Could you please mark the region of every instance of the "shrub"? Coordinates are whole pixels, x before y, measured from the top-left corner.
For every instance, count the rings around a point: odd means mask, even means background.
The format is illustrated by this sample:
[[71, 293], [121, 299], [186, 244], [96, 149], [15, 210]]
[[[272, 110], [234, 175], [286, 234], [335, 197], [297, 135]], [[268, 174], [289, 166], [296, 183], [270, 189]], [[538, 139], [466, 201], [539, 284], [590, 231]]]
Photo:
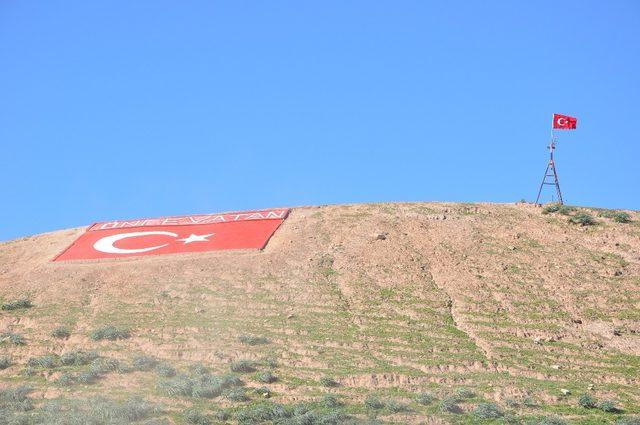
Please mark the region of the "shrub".
[[320, 380], [319, 381], [322, 386], [327, 387], [338, 387], [339, 385], [339, 383], [332, 378], [327, 376], [320, 378]]
[[201, 363], [195, 363], [197, 364], [190, 365], [189, 368], [190, 372], [195, 375], [201, 375], [208, 374], [209, 370]]
[[125, 329], [119, 328], [112, 326], [108, 326], [100, 328], [93, 330], [90, 334], [90, 338], [95, 341], [104, 340], [108, 340], [112, 341], [130, 338], [130, 331]]
[[475, 397], [475, 393], [472, 391], [468, 389], [464, 388], [457, 388], [454, 392], [453, 396], [457, 401], [461, 401], [467, 399], [469, 399]]
[[558, 212], [560, 208], [560, 204], [552, 204], [545, 206], [542, 211], [543, 214], [548, 214]]
[[65, 373], [61, 375], [53, 382], [57, 385], [62, 386], [68, 386], [75, 385], [77, 381], [75, 376], [69, 373]]
[[114, 372], [119, 370], [121, 366], [119, 361], [117, 359], [103, 358], [96, 358], [91, 362], [89, 370], [97, 374], [102, 374]]
[[405, 404], [394, 400], [390, 400], [386, 402], [385, 406], [390, 412], [395, 413], [406, 412], [410, 411], [409, 407]]
[[5, 303], [3, 303], [0, 308], [2, 310], [10, 311], [11, 310], [24, 309], [33, 307], [33, 305], [30, 300], [26, 299], [19, 299], [17, 300], [12, 301]]
[[483, 419], [493, 419], [502, 417], [504, 414], [500, 408], [494, 403], [481, 403], [474, 409], [473, 414], [476, 418]]
[[214, 415], [215, 419], [222, 422], [223, 421], [227, 421], [230, 417], [229, 413], [227, 411], [221, 410], [217, 410]]
[[596, 400], [591, 396], [588, 394], [583, 394], [578, 400], [579, 407], [580, 406], [584, 408], [595, 408], [597, 404]]
[[94, 351], [87, 352], [80, 350], [65, 353], [60, 356], [60, 360], [63, 365], [70, 366], [77, 366], [86, 365], [92, 362], [99, 357], [98, 353]]
[[238, 402], [244, 402], [249, 400], [249, 398], [246, 394], [244, 388], [233, 388], [227, 391], [226, 390], [225, 396], [229, 401]]
[[33, 368], [52, 369], [60, 366], [60, 359], [57, 355], [51, 354], [41, 356], [29, 358], [27, 362], [27, 366]]
[[5, 332], [0, 333], [0, 343], [7, 342], [12, 344], [15, 345], [21, 346], [26, 344], [26, 340], [25, 339], [21, 334], [8, 331], [3, 331]]
[[342, 406], [342, 404], [336, 396], [331, 394], [327, 394], [322, 397], [321, 402], [326, 408], [333, 409], [337, 408]]
[[264, 398], [268, 398], [271, 396], [271, 392], [269, 388], [264, 386], [254, 389], [254, 391], [255, 393], [263, 397]]
[[[293, 415], [287, 409], [280, 405], [266, 402], [268, 403], [265, 403], [245, 408], [241, 410], [237, 413], [236, 418], [239, 424], [255, 424], [270, 421], [275, 421], [279, 419], [285, 419], [290, 417]], [[301, 423], [309, 423], [307, 422], [298, 422]]]
[[632, 220], [629, 214], [623, 211], [604, 210], [599, 212], [598, 216], [601, 217], [613, 219], [615, 222], [622, 223], [628, 223]]
[[537, 419], [530, 423], [533, 425], [567, 425], [566, 421], [556, 416], [547, 416], [549, 417], [544, 417]]
[[143, 356], [138, 356], [134, 357], [131, 363], [134, 370], [139, 371], [150, 371], [156, 366], [158, 362], [156, 358], [151, 356], [147, 356], [141, 355]]
[[238, 339], [241, 343], [252, 346], [257, 345], [268, 344], [269, 342], [267, 338], [258, 336], [252, 336], [242, 335], [238, 337]]
[[3, 370], [7, 368], [11, 365], [11, 361], [10, 357], [6, 356], [0, 356], [0, 370]]
[[616, 407], [614, 402], [610, 400], [605, 400], [598, 404], [597, 408], [601, 410], [604, 412], [610, 413], [614, 413], [618, 412], [618, 408]]
[[441, 412], [450, 413], [459, 413], [461, 410], [457, 404], [458, 400], [457, 398], [453, 397], [447, 397], [440, 402], [439, 409]]
[[276, 381], [277, 381], [277, 377], [269, 371], [264, 371], [266, 372], [261, 372], [256, 375], [256, 380], [263, 383], [272, 383]]
[[33, 409], [33, 405], [32, 401], [27, 395], [32, 391], [31, 387], [22, 385], [14, 388], [5, 388], [0, 391], [0, 407], [2, 407], [12, 411], [28, 411]]
[[504, 401], [505, 405], [511, 408], [515, 408], [519, 407], [520, 403], [516, 399], [512, 398], [506, 398]]
[[366, 408], [374, 410], [379, 410], [383, 408], [384, 408], [384, 404], [377, 396], [373, 395], [368, 395], [364, 402]]
[[196, 410], [192, 409], [187, 409], [183, 415], [186, 423], [196, 425], [208, 425], [212, 422], [205, 415]]
[[598, 224], [595, 220], [590, 214], [580, 212], [582, 213], [578, 213], [573, 216], [569, 218], [569, 222], [575, 224], [579, 224], [582, 226], [588, 226]]
[[435, 399], [436, 398], [432, 395], [428, 393], [421, 393], [416, 396], [416, 402], [422, 405], [428, 405], [432, 403]]
[[91, 370], [84, 371], [78, 374], [75, 378], [76, 382], [80, 384], [85, 384], [87, 385], [95, 383], [100, 377], [100, 374], [95, 371], [90, 369]]
[[56, 328], [51, 332], [51, 336], [58, 339], [65, 339], [69, 337], [70, 335], [70, 331], [65, 327], [60, 326]]
[[230, 366], [231, 371], [238, 373], [248, 373], [255, 372], [256, 368], [255, 369], [255, 364], [253, 361], [245, 360], [240, 360], [231, 363]]
[[614, 423], [617, 425], [640, 425], [640, 416], [631, 416], [627, 417], [620, 418]]
[[265, 358], [263, 362], [266, 367], [273, 369], [278, 368], [279, 365], [278, 364], [276, 360], [272, 358]]
[[242, 386], [243, 382], [238, 378], [234, 376], [227, 376], [219, 377], [207, 374], [202, 374], [189, 376], [181, 374], [171, 379], [160, 382], [156, 387], [170, 396], [187, 396], [203, 398], [212, 398], [221, 395], [223, 391], [232, 388]]
[[159, 376], [166, 377], [172, 377], [176, 375], [176, 371], [173, 367], [168, 364], [164, 363], [160, 363], [155, 367], [155, 371]]

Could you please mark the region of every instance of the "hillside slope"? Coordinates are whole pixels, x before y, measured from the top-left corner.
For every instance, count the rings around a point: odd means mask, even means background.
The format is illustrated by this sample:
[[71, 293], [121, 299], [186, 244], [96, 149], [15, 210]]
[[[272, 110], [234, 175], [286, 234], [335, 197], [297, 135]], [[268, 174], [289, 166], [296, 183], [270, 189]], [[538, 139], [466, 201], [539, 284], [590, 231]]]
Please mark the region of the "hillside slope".
[[[405, 203], [295, 208], [263, 251], [216, 252], [98, 261], [52, 263], [51, 259], [84, 230], [80, 228], [39, 235], [0, 244], [0, 302], [27, 298], [34, 306], [0, 311], [0, 359], [9, 365], [0, 372], [0, 389], [29, 384], [33, 389], [27, 396], [6, 390], [0, 396], [6, 414], [44, 421], [68, 415], [95, 415], [88, 406], [112, 409], [123, 424], [138, 419], [162, 423], [188, 423], [201, 415], [211, 421], [258, 423], [260, 418], [301, 423], [303, 414], [321, 423], [342, 423], [376, 417], [382, 422], [404, 423], [452, 423], [478, 421], [472, 410], [482, 403], [494, 403], [515, 422], [554, 414], [581, 423], [605, 423], [640, 411], [640, 214], [631, 211], [631, 223], [619, 223], [590, 211], [599, 223], [590, 227], [573, 224], [561, 213], [546, 214], [532, 205]], [[577, 400], [584, 393], [598, 400], [612, 400], [620, 411], [612, 413], [580, 407]], [[96, 351], [103, 359], [91, 361], [56, 357], [75, 350]], [[123, 331], [123, 338], [111, 341], [91, 332], [107, 325], [118, 328], [104, 331], [107, 338]], [[131, 396], [140, 396], [161, 410], [154, 410], [140, 400], [117, 404]], [[14, 398], [37, 407], [21, 414]], [[415, 396], [427, 392], [436, 400], [419, 404]], [[71, 335], [55, 338], [50, 333], [63, 326]], [[105, 399], [88, 404], [81, 402], [96, 395]], [[199, 385], [215, 388], [203, 393], [193, 389]], [[275, 404], [284, 404], [286, 412], [275, 413]], [[45, 410], [45, 400], [56, 400]]]

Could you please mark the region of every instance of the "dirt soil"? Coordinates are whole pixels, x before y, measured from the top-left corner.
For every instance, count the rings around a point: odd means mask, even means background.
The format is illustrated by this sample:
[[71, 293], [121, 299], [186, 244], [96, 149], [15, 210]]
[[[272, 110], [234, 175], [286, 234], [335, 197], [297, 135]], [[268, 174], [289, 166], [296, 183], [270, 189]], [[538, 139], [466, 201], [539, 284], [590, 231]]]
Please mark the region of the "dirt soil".
[[[152, 256], [117, 260], [50, 262], [85, 229], [81, 227], [0, 243], [0, 302], [28, 297], [34, 307], [0, 312], [0, 330], [23, 334], [27, 344], [18, 346], [0, 342], [0, 351], [11, 358], [13, 364], [0, 372], [0, 386], [29, 381], [43, 398], [70, 397], [99, 394], [121, 397], [129, 391], [172, 406], [177, 403], [156, 390], [154, 379], [141, 373], [105, 379], [95, 384], [64, 390], [52, 383], [57, 374], [45, 370], [27, 378], [21, 372], [30, 357], [81, 349], [124, 360], [140, 354], [153, 355], [179, 369], [198, 362], [223, 374], [235, 360], [276, 361], [278, 381], [270, 385], [276, 402], [293, 403], [331, 391], [356, 406], [371, 392], [411, 403], [414, 394], [426, 390], [441, 398], [457, 387], [472, 388], [483, 400], [503, 403], [510, 398], [532, 397], [558, 414], [563, 406], [576, 406], [576, 397], [584, 392], [614, 400], [628, 412], [639, 412], [640, 391], [640, 213], [629, 211], [632, 223], [618, 223], [587, 209], [599, 223], [593, 226], [572, 225], [563, 214], [542, 214], [541, 208], [526, 204], [394, 203], [295, 208], [264, 250]], [[132, 338], [116, 341], [94, 341], [88, 336], [93, 329], [109, 325], [130, 329]], [[247, 345], [237, 340], [240, 335], [267, 337], [268, 344]], [[399, 423], [422, 423], [421, 414], [388, 416]], [[72, 336], [61, 340], [50, 337], [53, 328], [67, 326]], [[325, 389], [319, 379], [331, 375], [340, 386]], [[234, 407], [233, 403], [221, 399], [215, 406]], [[249, 386], [262, 386], [247, 376]]]

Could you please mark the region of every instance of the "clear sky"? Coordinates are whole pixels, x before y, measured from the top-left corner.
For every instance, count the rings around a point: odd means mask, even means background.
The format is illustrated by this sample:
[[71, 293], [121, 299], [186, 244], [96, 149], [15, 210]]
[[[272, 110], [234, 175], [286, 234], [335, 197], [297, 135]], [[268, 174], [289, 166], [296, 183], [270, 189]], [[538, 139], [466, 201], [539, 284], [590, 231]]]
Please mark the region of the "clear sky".
[[578, 130], [558, 132], [557, 166], [566, 203], [601, 207], [640, 209], [640, 2], [634, 1], [252, 1], [168, 1], [0, 0], [0, 240], [104, 220], [314, 204], [390, 201], [533, 201], [546, 164], [552, 112], [578, 116]]

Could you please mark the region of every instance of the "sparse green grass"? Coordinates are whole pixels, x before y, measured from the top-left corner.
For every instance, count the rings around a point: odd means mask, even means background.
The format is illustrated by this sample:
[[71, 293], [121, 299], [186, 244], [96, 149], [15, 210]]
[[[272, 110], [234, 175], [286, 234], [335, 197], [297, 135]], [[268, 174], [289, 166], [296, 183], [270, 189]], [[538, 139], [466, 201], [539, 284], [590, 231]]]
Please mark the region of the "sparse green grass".
[[30, 300], [26, 299], [18, 299], [9, 302], [3, 303], [0, 307], [1, 310], [10, 311], [12, 310], [25, 309], [33, 307], [33, 305]]

